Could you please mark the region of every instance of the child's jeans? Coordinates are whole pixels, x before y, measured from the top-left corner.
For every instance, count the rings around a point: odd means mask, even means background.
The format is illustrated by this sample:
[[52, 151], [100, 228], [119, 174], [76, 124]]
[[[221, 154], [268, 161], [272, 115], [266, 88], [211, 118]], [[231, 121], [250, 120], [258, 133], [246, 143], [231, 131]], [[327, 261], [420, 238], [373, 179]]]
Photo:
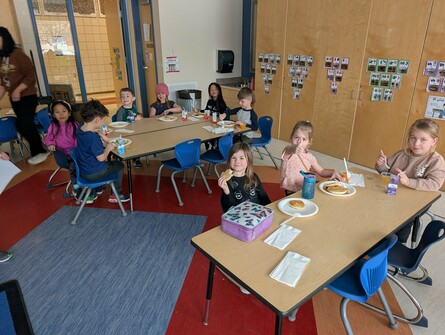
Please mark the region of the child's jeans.
[[[109, 161], [111, 162], [107, 162], [107, 168], [103, 171], [102, 172], [89, 175], [81, 175], [86, 179], [91, 181], [95, 181], [100, 180], [114, 173], [114, 172], [118, 172], [118, 177], [116, 181], [114, 183], [116, 189], [117, 195], [117, 196], [121, 193], [122, 189], [122, 179], [124, 166], [122, 162], [120, 161]], [[111, 191], [110, 189], [110, 193], [111, 195]]]

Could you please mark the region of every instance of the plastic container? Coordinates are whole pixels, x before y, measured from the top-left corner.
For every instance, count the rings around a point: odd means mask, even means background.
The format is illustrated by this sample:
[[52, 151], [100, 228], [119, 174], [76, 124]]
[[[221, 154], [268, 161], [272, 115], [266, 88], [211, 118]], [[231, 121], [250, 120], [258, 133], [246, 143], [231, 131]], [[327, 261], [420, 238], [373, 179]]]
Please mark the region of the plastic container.
[[387, 194], [390, 195], [396, 195], [397, 189], [398, 188], [399, 176], [395, 175], [392, 175], [388, 184], [387, 189]]
[[183, 121], [187, 121], [188, 117], [188, 114], [186, 109], [184, 107], [182, 110], [182, 119]]
[[135, 121], [135, 116], [133, 112], [134, 111], [129, 111], [128, 118], [127, 116], [127, 121], [130, 123], [134, 123]]
[[302, 190], [302, 197], [305, 199], [310, 199], [314, 198], [315, 189], [316, 183], [316, 177], [314, 174], [306, 173], [304, 179]]
[[118, 141], [118, 154], [122, 155], [123, 153], [124, 155], [125, 151], [124, 142], [122, 138], [121, 137]]
[[213, 123], [217, 123], [217, 112], [213, 112], [212, 115], [212, 121]]

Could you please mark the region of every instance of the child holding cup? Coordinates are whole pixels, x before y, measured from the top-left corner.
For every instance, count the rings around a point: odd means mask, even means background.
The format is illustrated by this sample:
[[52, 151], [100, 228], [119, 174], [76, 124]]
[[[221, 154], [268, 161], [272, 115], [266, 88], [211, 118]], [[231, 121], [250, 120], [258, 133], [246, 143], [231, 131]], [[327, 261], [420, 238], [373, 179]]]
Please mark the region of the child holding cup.
[[[379, 173], [388, 172], [399, 176], [399, 184], [406, 186], [413, 189], [424, 191], [438, 191], [442, 186], [445, 180], [445, 163], [444, 159], [439, 153], [435, 151], [440, 135], [439, 125], [431, 119], [419, 119], [410, 127], [407, 142], [407, 148], [401, 150], [388, 157], [381, 151], [376, 160], [375, 168]], [[413, 222], [408, 224], [397, 233], [399, 240], [403, 243], [407, 241]]]

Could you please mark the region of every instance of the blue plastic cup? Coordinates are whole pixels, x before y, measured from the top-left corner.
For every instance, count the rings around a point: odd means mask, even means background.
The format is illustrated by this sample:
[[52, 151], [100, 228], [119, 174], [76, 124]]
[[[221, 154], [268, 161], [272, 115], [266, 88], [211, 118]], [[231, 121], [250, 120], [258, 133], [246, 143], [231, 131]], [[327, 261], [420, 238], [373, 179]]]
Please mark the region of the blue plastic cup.
[[316, 183], [316, 177], [314, 174], [306, 173], [304, 179], [302, 190], [302, 197], [306, 199], [310, 199], [314, 198], [315, 189]]

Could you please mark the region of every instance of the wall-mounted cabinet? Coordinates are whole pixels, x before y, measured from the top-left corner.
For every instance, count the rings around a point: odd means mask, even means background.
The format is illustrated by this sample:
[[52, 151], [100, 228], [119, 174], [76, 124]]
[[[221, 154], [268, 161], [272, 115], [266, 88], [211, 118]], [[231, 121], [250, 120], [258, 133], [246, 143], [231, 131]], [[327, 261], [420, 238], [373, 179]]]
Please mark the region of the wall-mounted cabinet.
[[[397, 0], [393, 1], [375, 0], [326, 0], [304, 1], [281, 0], [273, 2], [258, 0], [257, 56], [263, 53], [281, 54], [282, 61], [273, 77], [268, 95], [264, 89], [262, 73], [257, 58], [255, 85], [257, 102], [255, 109], [258, 115], [271, 115], [274, 119], [273, 137], [288, 141], [293, 124], [299, 120], [310, 120], [314, 126], [314, 140], [313, 149], [340, 158], [346, 157], [353, 162], [372, 167], [381, 148], [388, 154], [404, 147], [407, 127], [416, 119], [423, 117], [427, 96], [425, 78], [422, 74], [425, 61], [429, 59], [443, 59], [443, 23], [445, 19], [445, 4], [438, 0]], [[369, 58], [409, 60], [409, 71], [403, 77], [399, 88], [393, 90], [392, 101], [371, 101], [372, 88], [367, 63]], [[289, 54], [313, 55], [313, 65], [309, 67], [299, 99], [295, 99], [288, 66], [286, 61]], [[333, 94], [325, 65], [326, 56], [348, 58], [349, 64], [338, 84], [337, 92]]]

